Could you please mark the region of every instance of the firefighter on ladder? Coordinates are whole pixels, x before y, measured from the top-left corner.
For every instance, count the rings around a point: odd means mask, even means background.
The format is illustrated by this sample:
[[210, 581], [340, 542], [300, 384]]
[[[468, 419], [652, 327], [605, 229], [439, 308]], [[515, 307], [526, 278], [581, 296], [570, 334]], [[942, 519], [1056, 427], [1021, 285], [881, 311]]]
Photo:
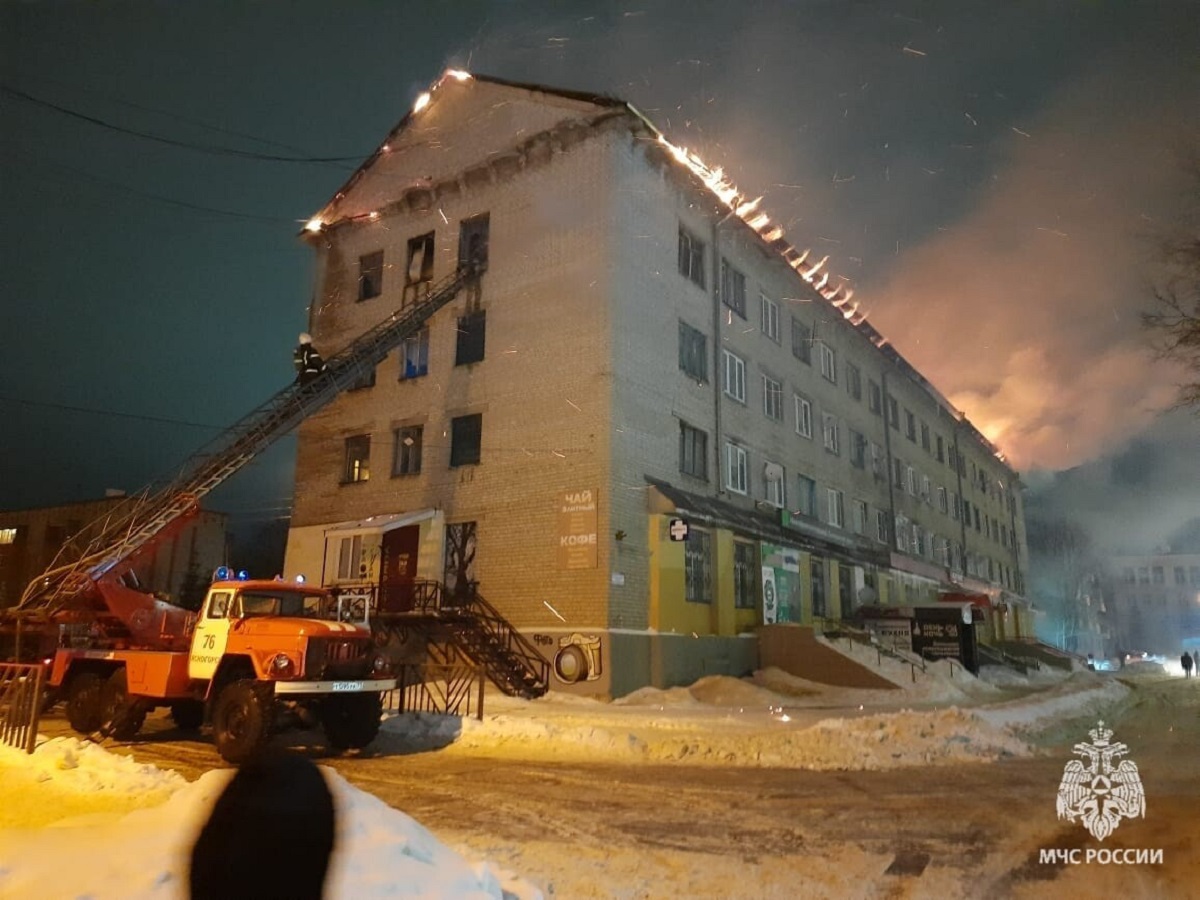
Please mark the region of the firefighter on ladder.
[[297, 373], [296, 382], [301, 385], [307, 384], [322, 374], [326, 371], [326, 365], [320, 354], [312, 344], [312, 337], [307, 333], [300, 333], [299, 342], [293, 353], [293, 363]]

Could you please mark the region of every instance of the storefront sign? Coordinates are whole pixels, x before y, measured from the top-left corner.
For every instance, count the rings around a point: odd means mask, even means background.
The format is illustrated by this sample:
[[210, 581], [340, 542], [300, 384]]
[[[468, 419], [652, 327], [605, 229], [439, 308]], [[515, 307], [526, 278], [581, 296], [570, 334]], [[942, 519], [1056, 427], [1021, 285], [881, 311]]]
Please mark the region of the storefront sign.
[[558, 547], [559, 567], [567, 569], [583, 569], [596, 567], [598, 557], [596, 492], [592, 490], [567, 491], [560, 497], [558, 523]]

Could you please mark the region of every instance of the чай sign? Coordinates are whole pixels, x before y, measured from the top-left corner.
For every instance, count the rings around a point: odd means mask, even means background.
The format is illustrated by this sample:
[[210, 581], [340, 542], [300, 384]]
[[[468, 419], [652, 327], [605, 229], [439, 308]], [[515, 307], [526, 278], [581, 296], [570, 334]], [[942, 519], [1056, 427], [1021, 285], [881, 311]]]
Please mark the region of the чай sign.
[[596, 492], [589, 490], [563, 492], [560, 496], [558, 523], [558, 547], [559, 567], [567, 569], [596, 568], [598, 536]]

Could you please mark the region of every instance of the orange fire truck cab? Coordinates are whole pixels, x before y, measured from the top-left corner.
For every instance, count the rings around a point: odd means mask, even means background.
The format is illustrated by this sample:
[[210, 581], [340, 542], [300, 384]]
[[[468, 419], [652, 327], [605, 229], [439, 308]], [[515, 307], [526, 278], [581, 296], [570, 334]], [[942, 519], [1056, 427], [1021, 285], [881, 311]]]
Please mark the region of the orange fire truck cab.
[[[385, 658], [377, 653], [362, 609], [308, 584], [278, 580], [219, 580], [212, 583], [199, 613], [179, 615], [182, 611], [161, 603], [161, 614], [146, 606], [129, 640], [113, 642], [76, 630], [54, 654], [49, 681], [65, 693], [67, 718], [77, 731], [88, 734], [99, 731], [125, 741], [137, 734], [149, 710], [167, 706], [178, 728], [194, 730], [210, 721], [218, 751], [229, 762], [239, 763], [261, 748], [277, 725], [320, 723], [332, 748], [363, 748], [375, 738], [380, 726], [383, 693], [396, 687]], [[109, 584], [104, 591], [110, 607], [118, 600], [107, 593], [126, 590]]]

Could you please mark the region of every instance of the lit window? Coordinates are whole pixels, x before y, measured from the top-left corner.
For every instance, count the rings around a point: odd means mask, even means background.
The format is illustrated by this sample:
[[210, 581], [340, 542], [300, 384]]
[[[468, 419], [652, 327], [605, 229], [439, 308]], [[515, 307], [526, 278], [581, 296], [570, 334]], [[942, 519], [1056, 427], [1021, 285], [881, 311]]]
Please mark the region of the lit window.
[[13, 528], [0, 528], [0, 545], [13, 544], [16, 538], [17, 530], [14, 526]]
[[358, 435], [345, 439], [345, 448], [343, 478], [343, 483], [363, 482], [369, 480], [370, 435]]

